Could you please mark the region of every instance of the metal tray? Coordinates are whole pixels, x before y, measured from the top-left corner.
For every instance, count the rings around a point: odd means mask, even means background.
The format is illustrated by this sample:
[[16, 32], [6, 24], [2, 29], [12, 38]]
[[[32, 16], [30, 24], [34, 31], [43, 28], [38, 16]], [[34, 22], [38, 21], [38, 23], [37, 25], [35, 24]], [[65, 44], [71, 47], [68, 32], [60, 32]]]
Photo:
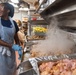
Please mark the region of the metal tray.
[[33, 58], [29, 60], [31, 64], [33, 67], [33, 68], [37, 74], [38, 75], [40, 75], [39, 69], [39, 65], [43, 62], [56, 61], [64, 59], [76, 59], [76, 54], [67, 54], [69, 55], [62, 54], [64, 55], [59, 56], [61, 55], [57, 56], [48, 56], [36, 58], [33, 59]]
[[27, 72], [29, 70], [33, 69], [33, 68], [29, 61], [28, 60], [23, 62], [19, 65], [20, 73], [24, 72]]
[[29, 60], [22, 63], [21, 62], [20, 69], [21, 67], [21, 71], [20, 75], [40, 75], [39, 69], [39, 65], [43, 62], [56, 61], [64, 59], [68, 58], [66, 59], [76, 59], [76, 54], [70, 54], [66, 55], [64, 54], [60, 56], [48, 56], [36, 58], [30, 58]]
[[29, 70], [19, 74], [20, 75], [38, 75], [36, 74], [35, 73], [34, 69], [31, 69]]

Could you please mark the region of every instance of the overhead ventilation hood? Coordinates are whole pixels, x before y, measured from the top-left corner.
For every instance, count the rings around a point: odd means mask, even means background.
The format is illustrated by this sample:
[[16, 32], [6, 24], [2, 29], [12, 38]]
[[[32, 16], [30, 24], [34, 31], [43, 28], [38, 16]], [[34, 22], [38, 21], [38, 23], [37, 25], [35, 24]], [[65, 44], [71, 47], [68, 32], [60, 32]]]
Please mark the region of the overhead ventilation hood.
[[47, 7], [41, 12], [40, 13], [40, 14], [49, 25], [50, 23], [52, 17], [57, 17], [58, 19], [58, 21], [60, 21], [68, 19], [76, 19], [76, 0], [57, 0], [51, 4]]

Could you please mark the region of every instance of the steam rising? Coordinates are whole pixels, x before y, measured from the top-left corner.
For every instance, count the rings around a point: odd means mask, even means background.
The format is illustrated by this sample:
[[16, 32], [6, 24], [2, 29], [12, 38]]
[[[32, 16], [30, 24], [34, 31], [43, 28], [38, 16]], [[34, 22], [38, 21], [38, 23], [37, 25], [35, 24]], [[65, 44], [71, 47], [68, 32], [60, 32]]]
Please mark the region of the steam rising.
[[47, 35], [47, 39], [39, 42], [39, 43], [34, 49], [33, 47], [32, 54], [35, 56], [46, 56], [51, 55], [64, 54], [73, 53], [73, 52], [75, 45], [75, 41], [74, 43], [73, 39], [69, 33], [58, 28], [58, 24], [59, 24], [56, 18], [53, 18], [51, 21], [49, 29]]

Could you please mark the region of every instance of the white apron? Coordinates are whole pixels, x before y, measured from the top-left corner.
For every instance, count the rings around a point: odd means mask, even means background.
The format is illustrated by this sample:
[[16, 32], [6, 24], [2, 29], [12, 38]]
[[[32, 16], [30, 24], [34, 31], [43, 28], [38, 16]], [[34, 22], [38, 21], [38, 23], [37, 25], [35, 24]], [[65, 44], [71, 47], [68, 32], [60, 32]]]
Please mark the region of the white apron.
[[[9, 50], [9, 48], [8, 47], [0, 46], [0, 75], [15, 75], [16, 73], [16, 68], [15, 55], [15, 51], [13, 50]], [[1, 40], [3, 40], [8, 43], [11, 44], [15, 43], [14, 42], [15, 28], [13, 21], [11, 18], [9, 18], [12, 24], [11, 26], [13, 27], [10, 28], [2, 26], [1, 19], [0, 17], [0, 34]]]

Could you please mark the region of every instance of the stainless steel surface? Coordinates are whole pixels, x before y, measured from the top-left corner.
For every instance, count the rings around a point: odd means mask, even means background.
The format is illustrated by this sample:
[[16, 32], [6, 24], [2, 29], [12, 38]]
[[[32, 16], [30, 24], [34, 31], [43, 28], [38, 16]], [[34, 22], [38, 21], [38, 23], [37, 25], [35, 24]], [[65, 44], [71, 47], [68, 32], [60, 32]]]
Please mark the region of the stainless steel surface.
[[33, 69], [32, 66], [29, 61], [25, 61], [21, 63], [19, 67], [20, 71], [20, 73], [26, 72], [32, 69]]
[[[76, 32], [76, 23], [75, 25], [76, 19], [76, 15], [75, 17], [76, 13], [76, 10], [72, 11], [62, 14], [54, 16], [57, 18], [57, 19], [59, 23], [58, 27], [59, 26], [61, 28], [70, 32]], [[51, 18], [50, 17], [50, 19], [51, 19]]]
[[[51, 18], [51, 17], [62, 14], [62, 13], [59, 13], [62, 11], [69, 8], [70, 7], [74, 5], [76, 5], [76, 0], [57, 0], [51, 4], [40, 13], [42, 17], [46, 20], [48, 24], [50, 24]], [[67, 13], [69, 11], [70, 12], [68, 9]], [[63, 14], [64, 14], [65, 13], [63, 13]]]
[[20, 71], [19, 75], [37, 75], [32, 66], [29, 60], [25, 61], [20, 64]]
[[28, 41], [27, 43], [26, 41], [26, 46], [32, 46], [34, 43], [32, 41]]
[[27, 71], [19, 74], [20, 75], [38, 75], [34, 73], [36, 72], [32, 69], [31, 69]]

